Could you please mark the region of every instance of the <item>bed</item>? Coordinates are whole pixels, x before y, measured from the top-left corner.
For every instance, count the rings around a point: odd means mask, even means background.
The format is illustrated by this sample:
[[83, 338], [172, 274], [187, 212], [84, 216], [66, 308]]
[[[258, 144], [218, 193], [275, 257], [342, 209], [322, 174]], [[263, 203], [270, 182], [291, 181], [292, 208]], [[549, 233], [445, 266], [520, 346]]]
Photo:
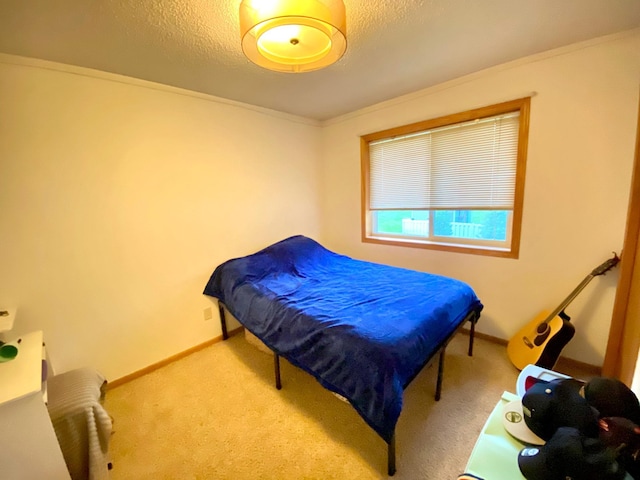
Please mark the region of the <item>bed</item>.
[[229, 260], [216, 267], [204, 290], [204, 294], [218, 299], [223, 338], [228, 338], [225, 316], [225, 308], [249, 331], [274, 352], [276, 387], [281, 388], [279, 361], [280, 356], [315, 377], [322, 386], [346, 399], [370, 427], [388, 443], [388, 475], [395, 474], [395, 427], [402, 409], [403, 391], [429, 362], [439, 356], [436, 400], [440, 399], [445, 348], [457, 331], [470, 321], [469, 355], [472, 355], [474, 330], [483, 306], [471, 287], [458, 279], [359, 260], [332, 252], [308, 237], [299, 235], [285, 239], [253, 254]]

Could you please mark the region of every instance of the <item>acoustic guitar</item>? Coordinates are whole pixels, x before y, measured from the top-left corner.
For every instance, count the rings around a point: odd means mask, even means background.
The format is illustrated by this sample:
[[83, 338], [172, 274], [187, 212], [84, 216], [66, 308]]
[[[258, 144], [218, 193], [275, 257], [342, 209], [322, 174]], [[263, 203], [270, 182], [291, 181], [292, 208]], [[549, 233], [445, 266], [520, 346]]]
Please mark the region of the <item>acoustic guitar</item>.
[[620, 258], [614, 253], [614, 257], [601, 264], [590, 273], [553, 312], [544, 311], [539, 314], [512, 337], [507, 346], [507, 353], [511, 362], [520, 370], [529, 364], [534, 364], [543, 368], [552, 369], [557, 361], [562, 350], [575, 334], [575, 328], [570, 321], [570, 317], [563, 311], [570, 304], [595, 276], [602, 275], [618, 264]]

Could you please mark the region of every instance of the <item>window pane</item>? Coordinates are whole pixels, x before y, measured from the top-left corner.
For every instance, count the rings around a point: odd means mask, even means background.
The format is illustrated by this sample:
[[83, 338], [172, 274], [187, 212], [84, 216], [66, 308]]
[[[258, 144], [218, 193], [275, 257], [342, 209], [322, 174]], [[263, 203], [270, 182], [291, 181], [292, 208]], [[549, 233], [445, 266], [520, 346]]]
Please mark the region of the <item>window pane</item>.
[[466, 239], [475, 239], [495, 241], [507, 241], [507, 232], [509, 211], [483, 211], [461, 210], [434, 211], [434, 235], [437, 236]]
[[510, 101], [400, 126], [361, 136], [362, 194], [363, 204], [361, 230], [364, 242], [514, 258], [518, 258], [519, 253], [530, 102], [530, 97]]
[[374, 233], [425, 237], [429, 236], [429, 211], [396, 211], [378, 211], [372, 212], [373, 216]]

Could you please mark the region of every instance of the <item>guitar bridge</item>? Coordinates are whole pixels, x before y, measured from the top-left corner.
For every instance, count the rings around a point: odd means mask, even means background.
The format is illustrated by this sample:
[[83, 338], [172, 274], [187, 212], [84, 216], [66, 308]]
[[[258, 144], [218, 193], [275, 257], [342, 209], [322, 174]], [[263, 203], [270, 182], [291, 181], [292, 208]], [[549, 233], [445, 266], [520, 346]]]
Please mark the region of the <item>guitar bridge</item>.
[[529, 340], [527, 337], [523, 337], [523, 341], [528, 348], [533, 349], [534, 347], [534, 346]]

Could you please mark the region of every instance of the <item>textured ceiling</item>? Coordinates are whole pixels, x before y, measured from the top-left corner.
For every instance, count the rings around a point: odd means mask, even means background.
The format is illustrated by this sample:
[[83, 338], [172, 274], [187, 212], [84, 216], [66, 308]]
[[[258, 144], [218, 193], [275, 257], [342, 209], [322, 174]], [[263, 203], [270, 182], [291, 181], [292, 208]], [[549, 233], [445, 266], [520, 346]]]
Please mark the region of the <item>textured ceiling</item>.
[[640, 26], [640, 0], [346, 0], [348, 48], [344, 58], [324, 70], [300, 74], [277, 73], [264, 70], [248, 61], [241, 52], [238, 21], [239, 0], [0, 0], [0, 52], [42, 59], [115, 73], [183, 88], [319, 120], [324, 120], [498, 64], [554, 48]]

